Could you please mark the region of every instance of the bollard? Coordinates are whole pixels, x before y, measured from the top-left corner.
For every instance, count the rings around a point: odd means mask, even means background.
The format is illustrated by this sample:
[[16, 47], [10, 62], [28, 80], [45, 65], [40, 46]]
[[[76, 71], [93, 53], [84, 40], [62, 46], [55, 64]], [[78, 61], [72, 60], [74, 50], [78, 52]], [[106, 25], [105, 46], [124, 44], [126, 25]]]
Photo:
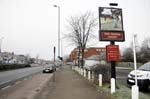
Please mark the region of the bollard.
[[139, 89], [137, 85], [133, 85], [132, 88], [132, 99], [139, 99]]
[[111, 94], [115, 93], [115, 78], [111, 78]]
[[81, 67], [81, 75], [83, 75], [83, 69]]
[[88, 79], [91, 80], [91, 73], [92, 72], [88, 71]]
[[82, 70], [82, 74], [84, 77], [84, 67]]
[[77, 73], [77, 68], [79, 67], [76, 67], [75, 71], [76, 70]]
[[76, 73], [78, 68], [79, 67], [76, 67]]
[[80, 75], [82, 75], [82, 68], [80, 68]]
[[81, 76], [81, 68], [79, 68], [79, 73]]
[[76, 67], [76, 72], [78, 72], [78, 67]]
[[86, 77], [86, 69], [84, 69], [84, 77]]
[[102, 84], [102, 74], [99, 74], [99, 85], [101, 88]]
[[80, 68], [80, 76], [82, 73], [82, 68]]

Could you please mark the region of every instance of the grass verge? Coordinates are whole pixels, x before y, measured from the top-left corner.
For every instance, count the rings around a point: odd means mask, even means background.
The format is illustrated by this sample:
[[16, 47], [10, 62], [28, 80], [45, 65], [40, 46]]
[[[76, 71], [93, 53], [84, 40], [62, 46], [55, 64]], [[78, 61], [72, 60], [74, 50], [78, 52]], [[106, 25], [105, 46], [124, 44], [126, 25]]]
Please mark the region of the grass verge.
[[[131, 88], [129, 88], [126, 86], [121, 84], [117, 84], [118, 89], [117, 87], [116, 90], [116, 92], [110, 96], [112, 96], [112, 98], [117, 99], [131, 99]], [[139, 99], [150, 99], [149, 96], [150, 98], [150, 93], [147, 93], [139, 92]], [[108, 92], [110, 93], [110, 85], [108, 84], [104, 84], [103, 87], [98, 87], [105, 92], [109, 93]]]

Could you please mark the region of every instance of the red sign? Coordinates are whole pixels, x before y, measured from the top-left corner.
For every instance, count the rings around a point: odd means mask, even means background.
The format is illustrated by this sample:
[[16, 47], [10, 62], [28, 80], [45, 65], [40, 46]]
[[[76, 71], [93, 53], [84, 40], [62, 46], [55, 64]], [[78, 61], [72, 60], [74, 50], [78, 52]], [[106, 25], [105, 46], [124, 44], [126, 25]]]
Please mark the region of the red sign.
[[101, 36], [100, 34], [102, 40], [109, 41], [124, 41], [124, 33], [120, 32], [101, 32]]
[[106, 53], [107, 61], [118, 61], [120, 56], [119, 51], [119, 46], [117, 45], [107, 45], [106, 48]]

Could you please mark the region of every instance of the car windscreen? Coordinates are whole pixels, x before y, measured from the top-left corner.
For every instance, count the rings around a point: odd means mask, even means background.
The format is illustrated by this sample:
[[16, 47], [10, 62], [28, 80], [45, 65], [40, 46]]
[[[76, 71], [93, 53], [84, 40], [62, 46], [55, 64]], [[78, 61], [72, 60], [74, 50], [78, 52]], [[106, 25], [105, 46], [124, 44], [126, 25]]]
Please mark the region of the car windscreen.
[[150, 62], [147, 63], [138, 68], [139, 70], [150, 71]]
[[45, 68], [52, 68], [52, 65], [47, 65], [45, 66], [43, 67]]

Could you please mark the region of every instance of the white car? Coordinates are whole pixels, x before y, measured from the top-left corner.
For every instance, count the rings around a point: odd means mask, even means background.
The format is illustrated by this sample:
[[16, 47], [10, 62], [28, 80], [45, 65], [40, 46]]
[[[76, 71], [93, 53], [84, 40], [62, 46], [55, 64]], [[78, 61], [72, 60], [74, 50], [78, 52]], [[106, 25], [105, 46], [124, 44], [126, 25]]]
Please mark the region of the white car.
[[[150, 62], [147, 63], [141, 66], [137, 69], [137, 82], [140, 89], [149, 89], [150, 85]], [[135, 85], [135, 70], [131, 71], [128, 75], [127, 82], [127, 84], [131, 86], [131, 85]]]

